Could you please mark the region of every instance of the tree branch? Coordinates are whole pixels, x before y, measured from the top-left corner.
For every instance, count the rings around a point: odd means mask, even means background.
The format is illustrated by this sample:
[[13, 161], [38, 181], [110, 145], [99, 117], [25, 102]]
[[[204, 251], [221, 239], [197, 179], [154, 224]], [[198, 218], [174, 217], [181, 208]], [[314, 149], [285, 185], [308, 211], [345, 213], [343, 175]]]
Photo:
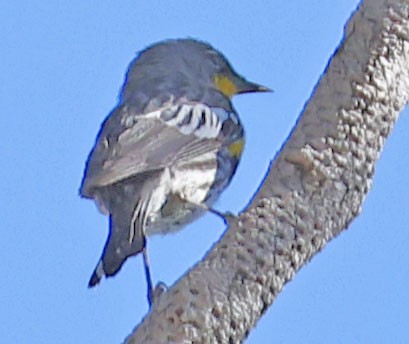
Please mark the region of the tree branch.
[[333, 238], [346, 228], [359, 213], [363, 201], [371, 186], [375, 163], [399, 113], [408, 102], [409, 76], [409, 2], [400, 0], [367, 0], [362, 3], [346, 25], [343, 41], [333, 56], [290, 137], [273, 163], [258, 193], [238, 219], [232, 219], [227, 232], [202, 261], [189, 271], [167, 292], [162, 295], [142, 323], [136, 327], [124, 343], [238, 343], [244, 339], [287, 282], [291, 280], [297, 271], [304, 265]]

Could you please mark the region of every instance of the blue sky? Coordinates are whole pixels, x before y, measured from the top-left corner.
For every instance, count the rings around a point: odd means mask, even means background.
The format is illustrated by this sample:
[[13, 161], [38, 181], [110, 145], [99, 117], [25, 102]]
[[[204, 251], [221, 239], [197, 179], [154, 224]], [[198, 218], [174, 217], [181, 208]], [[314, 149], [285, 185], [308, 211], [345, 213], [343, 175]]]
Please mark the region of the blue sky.
[[[274, 94], [254, 94], [237, 97], [234, 103], [246, 127], [247, 146], [235, 180], [217, 204], [219, 209], [237, 212], [248, 202], [266, 171], [267, 165], [284, 141], [342, 35], [343, 26], [358, 1], [212, 1], [67, 1], [3, 1], [0, 5], [1, 58], [0, 127], [3, 134], [0, 185], [1, 222], [0, 337], [4, 343], [120, 343], [147, 312], [145, 281], [140, 256], [129, 260], [117, 276], [90, 290], [85, 287], [100, 255], [107, 233], [107, 219], [99, 214], [93, 203], [77, 196], [86, 158], [102, 120], [115, 105], [128, 63], [139, 50], [158, 40], [191, 36], [208, 41], [223, 52], [238, 71], [249, 79], [274, 88]], [[407, 133], [409, 129], [409, 117], [404, 113], [397, 124], [377, 165], [374, 185], [364, 205], [362, 214], [342, 235], [331, 243], [287, 285], [274, 304], [252, 332], [246, 343], [408, 343], [409, 297], [408, 203], [409, 199]], [[221, 220], [208, 215], [178, 234], [149, 240], [153, 278], [171, 284], [204, 255], [224, 230]]]

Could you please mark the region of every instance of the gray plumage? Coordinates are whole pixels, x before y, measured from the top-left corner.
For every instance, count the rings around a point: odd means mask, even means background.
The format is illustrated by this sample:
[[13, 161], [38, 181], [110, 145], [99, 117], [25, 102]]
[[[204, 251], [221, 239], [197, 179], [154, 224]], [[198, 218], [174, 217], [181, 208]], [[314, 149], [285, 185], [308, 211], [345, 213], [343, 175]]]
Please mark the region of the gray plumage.
[[117, 107], [111, 112], [102, 125], [93, 148], [88, 158], [80, 190], [81, 197], [94, 199], [102, 212], [109, 215], [109, 235], [101, 258], [88, 284], [92, 287], [99, 282], [102, 276], [112, 276], [117, 273], [127, 258], [142, 251], [145, 246], [145, 236], [158, 233], [164, 234], [181, 228], [201, 215], [205, 209], [211, 206], [230, 181], [236, 169], [240, 156], [244, 132], [229, 96], [215, 82], [215, 76], [224, 76], [233, 83], [235, 93], [267, 91], [264, 87], [248, 82], [234, 71], [226, 59], [208, 44], [191, 39], [179, 39], [158, 43], [141, 52], [130, 65]]

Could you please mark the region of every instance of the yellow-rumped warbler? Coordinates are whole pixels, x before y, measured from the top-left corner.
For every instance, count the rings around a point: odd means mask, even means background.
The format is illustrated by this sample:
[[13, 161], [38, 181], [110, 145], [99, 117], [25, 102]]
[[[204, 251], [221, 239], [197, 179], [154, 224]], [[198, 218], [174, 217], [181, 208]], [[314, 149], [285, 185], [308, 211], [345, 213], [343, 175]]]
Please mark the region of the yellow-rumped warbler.
[[197, 218], [210, 208], [232, 179], [242, 152], [244, 143], [244, 131], [238, 116], [231, 103], [231, 96], [241, 93], [270, 91], [266, 87], [247, 81], [235, 72], [225, 57], [208, 44], [192, 39], [178, 39], [157, 43], [144, 50], [131, 62], [120, 96], [119, 103], [104, 121], [99, 132], [94, 146], [88, 158], [80, 191], [82, 197], [93, 199], [103, 213], [108, 214], [110, 222], [109, 235], [100, 260], [88, 283], [90, 287], [96, 285], [102, 277], [115, 275], [128, 257], [143, 252], [149, 296], [152, 288], [147, 261], [145, 235], [164, 234], [180, 229]]

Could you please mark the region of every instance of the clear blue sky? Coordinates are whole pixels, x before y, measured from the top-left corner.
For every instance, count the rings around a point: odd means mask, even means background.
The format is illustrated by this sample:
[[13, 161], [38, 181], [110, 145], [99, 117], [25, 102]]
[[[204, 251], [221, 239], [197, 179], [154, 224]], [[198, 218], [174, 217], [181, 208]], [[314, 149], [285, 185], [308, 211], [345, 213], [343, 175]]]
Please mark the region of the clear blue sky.
[[[239, 211], [247, 203], [266, 171], [267, 165], [285, 139], [341, 37], [343, 26], [356, 4], [356, 0], [332, 1], [176, 1], [54, 1], [3, 1], [0, 5], [0, 76], [0, 126], [3, 137], [1, 145], [0, 194], [1, 216], [0, 338], [3, 343], [120, 343], [147, 312], [145, 283], [140, 256], [129, 260], [118, 275], [92, 290], [86, 289], [88, 279], [100, 255], [107, 233], [107, 219], [100, 215], [92, 202], [80, 199], [77, 194], [86, 158], [102, 120], [114, 106], [128, 64], [138, 51], [153, 42], [167, 38], [193, 36], [210, 42], [229, 58], [237, 70], [248, 78], [273, 88], [276, 93], [239, 96], [234, 102], [247, 129], [247, 147], [236, 177], [218, 204], [220, 210]], [[409, 232], [408, 142], [409, 118], [404, 113], [388, 141], [378, 165], [373, 188], [365, 202], [361, 216], [288, 284], [248, 339], [248, 343], [407, 343], [409, 322]], [[221, 220], [208, 215], [179, 234], [149, 240], [153, 277], [170, 285], [203, 256], [224, 230]]]

